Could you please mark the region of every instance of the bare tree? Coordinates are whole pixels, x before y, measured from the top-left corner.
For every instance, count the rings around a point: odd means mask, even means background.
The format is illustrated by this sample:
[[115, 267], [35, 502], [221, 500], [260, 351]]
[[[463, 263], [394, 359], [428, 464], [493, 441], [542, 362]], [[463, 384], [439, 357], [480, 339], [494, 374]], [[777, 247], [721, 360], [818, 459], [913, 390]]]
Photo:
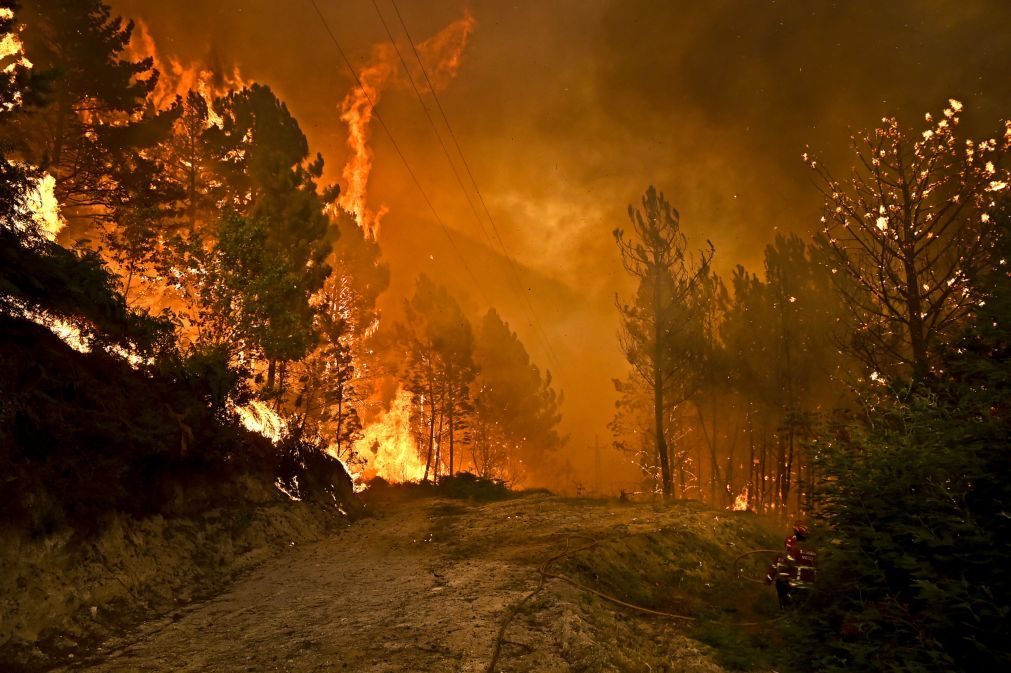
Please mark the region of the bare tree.
[[953, 99], [938, 120], [927, 114], [928, 128], [913, 136], [893, 117], [883, 118], [881, 127], [851, 141], [856, 160], [848, 179], [836, 179], [827, 168], [806, 153], [804, 159], [816, 173], [826, 199], [823, 238], [839, 289], [855, 323], [851, 349], [873, 372], [922, 380], [937, 369], [937, 349], [952, 337], [957, 327], [980, 301], [973, 293], [971, 279], [988, 264], [995, 193], [1008, 187], [1008, 172], [998, 164], [1011, 144], [1011, 124], [1006, 123], [1001, 137], [982, 141], [960, 140], [955, 133], [962, 104]]
[[630, 205], [628, 209], [633, 235], [627, 238], [622, 228], [613, 231], [626, 271], [638, 280], [638, 291], [634, 304], [623, 304], [619, 298], [616, 302], [622, 317], [620, 341], [629, 362], [639, 377], [653, 391], [653, 410], [657, 453], [661, 469], [662, 488], [665, 497], [670, 496], [672, 476], [667, 439], [665, 435], [665, 411], [689, 398], [693, 390], [686, 384], [690, 375], [685, 358], [677, 357], [679, 348], [691, 334], [692, 293], [699, 278], [705, 272], [714, 253], [712, 244], [695, 256], [688, 251], [687, 240], [680, 227], [680, 215], [654, 187], [650, 186], [642, 199], [642, 211]]

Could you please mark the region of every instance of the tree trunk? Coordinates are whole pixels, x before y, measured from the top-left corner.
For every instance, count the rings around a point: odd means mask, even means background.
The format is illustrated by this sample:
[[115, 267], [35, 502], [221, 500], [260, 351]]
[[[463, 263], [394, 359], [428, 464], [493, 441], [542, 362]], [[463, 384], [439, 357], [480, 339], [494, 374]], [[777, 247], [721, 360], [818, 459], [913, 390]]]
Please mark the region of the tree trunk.
[[66, 92], [61, 88], [58, 95], [56, 127], [52, 154], [50, 163], [53, 167], [52, 174], [58, 178], [61, 177], [59, 169], [60, 163], [62, 159], [63, 143], [63, 138], [65, 131], [66, 118], [70, 112], [68, 103], [66, 101]]
[[661, 306], [658, 283], [656, 282], [654, 292], [654, 341], [653, 374], [655, 430], [657, 450], [661, 468], [662, 491], [664, 498], [669, 498], [671, 494], [671, 473], [667, 443], [664, 434], [664, 402], [662, 357]]
[[754, 433], [752, 413], [749, 408], [747, 415], [749, 442], [748, 474], [746, 484], [748, 491], [748, 507], [752, 509], [755, 501], [755, 483], [756, 485], [755, 474], [756, 469], [755, 460], [755, 454]]
[[[714, 394], [714, 415], [712, 421], [712, 434], [710, 434], [706, 427], [706, 422], [702, 412], [700, 403], [696, 405], [697, 413], [705, 441], [709, 449], [710, 455], [710, 469], [709, 492], [710, 503], [714, 506], [719, 503], [717, 497], [719, 489], [718, 486], [722, 481], [722, 477], [719, 465], [717, 442], [716, 443], [715, 392]], [[701, 480], [701, 459], [698, 467], [700, 482]], [[700, 495], [702, 490], [701, 482], [700, 484]]]
[[427, 365], [427, 391], [429, 394], [429, 411], [430, 411], [428, 444], [426, 458], [426, 464], [422, 482], [428, 482], [430, 472], [432, 464], [434, 448], [435, 424], [435, 413], [436, 407], [434, 393], [434, 384], [430, 362]]
[[777, 439], [776, 470], [774, 502], [781, 515], [782, 514], [785, 461], [785, 444], [783, 439], [782, 432], [779, 431]]
[[436, 445], [434, 463], [434, 481], [437, 485], [440, 479], [441, 457], [441, 453], [443, 438], [444, 427], [446, 416], [445, 412], [440, 412], [438, 436], [439, 440]]
[[789, 510], [789, 497], [791, 489], [791, 485], [794, 457], [794, 451], [795, 433], [792, 421], [788, 433], [788, 442], [784, 476], [782, 500], [785, 509]]
[[451, 383], [449, 387], [448, 414], [449, 448], [449, 454], [448, 477], [454, 474], [454, 419], [455, 404], [454, 387]]

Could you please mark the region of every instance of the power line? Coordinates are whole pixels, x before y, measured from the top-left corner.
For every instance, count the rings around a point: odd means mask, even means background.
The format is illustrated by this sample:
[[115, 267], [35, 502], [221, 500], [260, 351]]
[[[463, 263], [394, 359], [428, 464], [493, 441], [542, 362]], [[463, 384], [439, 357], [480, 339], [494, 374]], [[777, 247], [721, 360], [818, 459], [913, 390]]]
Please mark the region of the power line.
[[384, 130], [418, 190], [449, 241], [461, 264], [474, 283], [475, 288], [487, 304], [491, 305], [475, 275], [470, 268], [456, 242], [442, 218], [432, 203], [392, 133], [379, 113], [361, 78], [344, 51], [317, 4], [316, 0], [310, 0], [312, 5], [324, 28], [345, 64], [370, 105], [371, 112]]
[[539, 322], [528, 295], [523, 290], [523, 284], [518, 271], [516, 262], [509, 252], [503, 240], [493, 217], [487, 205], [451, 124], [438, 96], [413, 39], [405, 23], [395, 0], [390, 0], [395, 12], [415, 55], [430, 91], [463, 165], [484, 212], [489, 222], [505, 258], [510, 262], [509, 266], [518, 290], [523, 298], [532, 319], [533, 324], [539, 335], [549, 360], [557, 367], [558, 363], [551, 348], [550, 343]]
[[[489, 247], [494, 248], [495, 244], [485, 225], [468, 189], [463, 180], [436, 124], [411, 73], [411, 69], [403, 55], [379, 7], [377, 0], [372, 0], [372, 4], [379, 19], [398, 57], [417, 99], [451, 169], [456, 181], [464, 195], [477, 223], [480, 230], [489, 243]], [[501, 237], [497, 237], [504, 256], [509, 260], [509, 267], [516, 285], [516, 290], [523, 296], [533, 323], [541, 339], [546, 353], [553, 363], [557, 365], [546, 338], [539, 324], [529, 301], [523, 293], [521, 284], [513, 266], [515, 262], [504, 248]], [[430, 89], [434, 93], [434, 88], [419, 57], [418, 61], [425, 76]], [[451, 135], [452, 131], [443, 112], [443, 118]], [[405, 33], [410, 41], [410, 36], [405, 27]], [[402, 18], [400, 25], [404, 26]], [[459, 144], [457, 148], [459, 153]]]
[[447, 147], [424, 101], [421, 93], [411, 74], [410, 69], [378, 5], [377, 0], [372, 0], [372, 4], [397, 55], [419, 103], [435, 135], [457, 181], [462, 190], [483, 234], [491, 247], [494, 244], [482, 221], [469, 192], [465, 186]]

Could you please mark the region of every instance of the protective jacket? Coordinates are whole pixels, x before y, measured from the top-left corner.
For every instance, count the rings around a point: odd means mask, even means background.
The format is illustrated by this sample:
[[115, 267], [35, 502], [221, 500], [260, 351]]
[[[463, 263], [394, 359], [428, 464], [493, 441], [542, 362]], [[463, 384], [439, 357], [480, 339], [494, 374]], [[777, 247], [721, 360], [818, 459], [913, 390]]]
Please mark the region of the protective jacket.
[[769, 583], [776, 582], [777, 585], [784, 585], [790, 589], [808, 589], [815, 580], [816, 572], [816, 552], [795, 536], [791, 535], [785, 539], [785, 553], [778, 556], [770, 567], [766, 578]]

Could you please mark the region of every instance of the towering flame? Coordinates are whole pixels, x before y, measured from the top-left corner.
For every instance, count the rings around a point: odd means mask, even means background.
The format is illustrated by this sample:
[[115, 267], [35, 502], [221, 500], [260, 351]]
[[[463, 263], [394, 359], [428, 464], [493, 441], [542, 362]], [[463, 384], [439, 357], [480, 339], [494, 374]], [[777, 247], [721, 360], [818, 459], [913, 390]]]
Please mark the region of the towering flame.
[[[20, 67], [31, 69], [33, 65], [23, 52], [23, 46], [19, 36], [16, 32], [10, 32], [3, 35], [0, 39], [0, 72], [9, 79], [13, 77], [15, 70]], [[14, 90], [13, 99], [4, 103], [4, 110], [10, 112], [21, 106], [21, 91]], [[12, 10], [8, 8], [0, 8], [0, 19], [10, 21], [14, 15]]]
[[186, 63], [175, 57], [163, 57], [159, 52], [156, 44], [146, 23], [138, 19], [128, 47], [128, 55], [134, 59], [152, 58], [154, 66], [159, 72], [159, 79], [150, 96], [152, 102], [159, 109], [164, 109], [173, 103], [177, 96], [185, 97], [189, 91], [196, 91], [207, 101], [209, 116], [208, 123], [221, 126], [222, 121], [210, 105], [215, 98], [234, 90], [241, 89], [246, 84], [237, 65], [227, 72], [222, 68], [196, 62]]
[[366, 461], [362, 474], [367, 480], [377, 476], [389, 482], [397, 483], [409, 481], [419, 481], [424, 477], [425, 466], [419, 455], [419, 451], [411, 427], [411, 413], [412, 397], [410, 392], [401, 388], [397, 392], [389, 410], [364, 430], [363, 435], [354, 445], [355, 453]]
[[59, 204], [55, 194], [55, 178], [47, 173], [43, 173], [41, 178], [36, 181], [33, 189], [28, 193], [26, 205], [41, 233], [49, 240], [55, 240], [57, 235], [64, 227], [66, 223], [61, 214]]
[[[367, 184], [372, 169], [373, 151], [369, 146], [373, 108], [390, 85], [408, 85], [407, 73], [403, 72], [394, 44], [382, 43], [374, 46], [371, 62], [359, 71], [360, 86], [355, 86], [339, 104], [340, 120], [348, 126], [347, 146], [350, 150], [350, 156], [342, 172], [345, 187], [341, 196], [340, 205], [355, 216], [358, 223], [372, 239], [376, 238], [381, 220], [389, 210], [384, 204], [374, 211], [367, 207]], [[457, 74], [464, 49], [475, 24], [474, 17], [468, 13], [419, 45], [418, 49], [433, 86], [438, 90], [444, 89]], [[424, 74], [418, 69], [410, 74], [416, 83], [425, 83]], [[407, 59], [412, 52], [410, 47], [400, 49]]]

